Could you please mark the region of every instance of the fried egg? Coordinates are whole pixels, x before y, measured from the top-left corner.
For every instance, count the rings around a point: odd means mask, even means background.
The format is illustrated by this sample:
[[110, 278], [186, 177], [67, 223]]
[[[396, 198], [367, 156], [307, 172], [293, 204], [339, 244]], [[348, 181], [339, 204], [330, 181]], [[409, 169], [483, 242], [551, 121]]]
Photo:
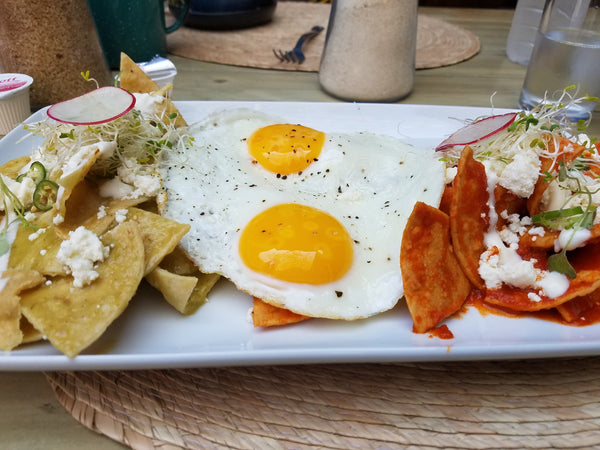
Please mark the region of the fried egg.
[[184, 250], [203, 272], [221, 274], [235, 284], [237, 288], [269, 303], [307, 316], [351, 320], [368, 317], [390, 309], [402, 298], [403, 290], [399, 261], [402, 233], [415, 202], [419, 200], [435, 206], [439, 204], [444, 182], [444, 167], [432, 151], [414, 148], [392, 137], [367, 133], [335, 133], [317, 130], [249, 109], [218, 111], [189, 129], [195, 140], [192, 148], [165, 154], [160, 170], [165, 195], [160, 212], [167, 217], [191, 225], [191, 230], [181, 241]]

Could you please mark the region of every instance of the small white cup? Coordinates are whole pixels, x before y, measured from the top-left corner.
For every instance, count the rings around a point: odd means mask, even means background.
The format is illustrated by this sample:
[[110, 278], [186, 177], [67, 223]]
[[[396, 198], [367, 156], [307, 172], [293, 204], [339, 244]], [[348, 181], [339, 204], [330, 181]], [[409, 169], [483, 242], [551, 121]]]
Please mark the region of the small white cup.
[[8, 134], [16, 125], [24, 121], [31, 113], [30, 107], [29, 88], [33, 81], [31, 77], [25, 74], [9, 73], [2, 73], [0, 76], [0, 136]]
[[174, 64], [169, 60], [158, 55], [157, 55], [149, 61], [138, 64], [141, 69], [154, 81], [156, 82], [159, 88], [161, 88], [167, 84], [173, 84], [174, 79], [177, 74], [177, 70]]

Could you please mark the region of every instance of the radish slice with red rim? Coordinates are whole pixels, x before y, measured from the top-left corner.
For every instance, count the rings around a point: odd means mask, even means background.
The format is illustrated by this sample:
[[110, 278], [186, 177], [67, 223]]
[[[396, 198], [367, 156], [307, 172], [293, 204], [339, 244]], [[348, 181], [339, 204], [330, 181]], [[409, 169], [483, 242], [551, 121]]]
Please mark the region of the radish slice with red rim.
[[455, 132], [443, 141], [436, 147], [436, 151], [442, 151], [452, 147], [460, 145], [462, 146], [475, 143], [491, 136], [509, 127], [514, 121], [518, 115], [517, 111], [505, 114], [490, 116], [469, 124]]
[[114, 86], [107, 86], [99, 88], [77, 97], [54, 104], [48, 109], [47, 113], [50, 118], [60, 122], [76, 125], [94, 125], [108, 122], [117, 119], [131, 110], [134, 106], [136, 101], [134, 96], [124, 89]]

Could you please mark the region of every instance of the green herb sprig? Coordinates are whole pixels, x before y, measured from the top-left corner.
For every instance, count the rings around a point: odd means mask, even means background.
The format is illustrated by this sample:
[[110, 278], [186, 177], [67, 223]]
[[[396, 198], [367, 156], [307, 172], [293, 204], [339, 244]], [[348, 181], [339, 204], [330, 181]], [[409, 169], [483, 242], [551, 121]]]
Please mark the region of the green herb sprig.
[[[590, 191], [587, 186], [583, 186], [578, 178], [570, 175], [569, 174], [564, 161], [559, 161], [558, 181], [563, 182], [570, 180], [576, 182], [577, 188], [573, 195], [585, 195], [587, 198], [587, 204], [585, 208], [578, 206], [543, 212], [532, 217], [532, 222], [537, 225], [542, 225], [548, 228], [561, 230], [568, 229], [574, 230], [567, 243], [560, 252], [550, 256], [548, 260], [548, 267], [550, 271], [555, 271], [563, 274], [572, 279], [576, 277], [576, 271], [570, 263], [567, 256], [567, 250], [576, 232], [581, 229], [590, 229], [593, 227], [597, 209], [592, 202], [592, 195], [600, 190]], [[549, 181], [554, 177], [546, 171], [544, 180]]]

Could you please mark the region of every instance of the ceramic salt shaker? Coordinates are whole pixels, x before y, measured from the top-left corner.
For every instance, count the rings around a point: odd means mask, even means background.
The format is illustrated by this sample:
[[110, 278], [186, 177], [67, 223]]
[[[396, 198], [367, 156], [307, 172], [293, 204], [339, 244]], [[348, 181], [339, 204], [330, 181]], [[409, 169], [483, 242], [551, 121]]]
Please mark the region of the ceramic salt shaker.
[[333, 0], [325, 44], [319, 70], [319, 81], [324, 91], [342, 100], [365, 102], [392, 102], [407, 96], [412, 90], [414, 82], [417, 27], [417, 0]]

